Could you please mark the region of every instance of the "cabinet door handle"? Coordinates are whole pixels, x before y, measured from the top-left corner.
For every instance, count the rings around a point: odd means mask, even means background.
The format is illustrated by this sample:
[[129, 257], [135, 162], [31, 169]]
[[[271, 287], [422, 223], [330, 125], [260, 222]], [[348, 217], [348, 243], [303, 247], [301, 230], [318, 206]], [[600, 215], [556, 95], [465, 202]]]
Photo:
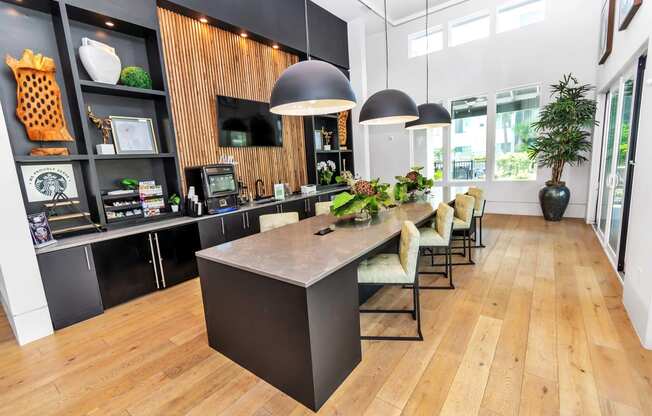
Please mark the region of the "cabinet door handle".
[[163, 265], [161, 260], [163, 260], [161, 256], [159, 243], [158, 234], [154, 233], [159, 264], [160, 268], [162, 284], [164, 289], [166, 287], [166, 283]]
[[248, 212], [246, 212], [245, 215], [246, 216], [247, 228], [250, 228], [250, 222]]
[[155, 259], [154, 249], [152, 239], [151, 233], [149, 233], [148, 236], [151, 253], [151, 257], [150, 264], [152, 264], [155, 276], [156, 285], [157, 289], [160, 289], [158, 274], [156, 266], [154, 259]]
[[221, 218], [221, 225], [222, 231], [222, 235], [225, 235], [225, 231], [224, 218]]
[[84, 246], [84, 250], [87, 266], [88, 270], [91, 271], [91, 268], [89, 256], [87, 246]]

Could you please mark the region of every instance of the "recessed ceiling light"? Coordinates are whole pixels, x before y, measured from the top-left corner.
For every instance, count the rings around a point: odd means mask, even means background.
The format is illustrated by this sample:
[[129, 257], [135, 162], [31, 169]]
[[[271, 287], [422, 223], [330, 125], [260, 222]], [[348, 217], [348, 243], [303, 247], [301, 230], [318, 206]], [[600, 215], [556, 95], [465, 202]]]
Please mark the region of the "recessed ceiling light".
[[245, 32], [241, 32], [240, 35], [241, 37], [246, 38], [248, 37], [248, 34]]
[[272, 45], [273, 49], [279, 49], [279, 45], [278, 44], [274, 44]]
[[113, 27], [116, 25], [111, 21], [106, 21], [105, 24], [108, 27]]
[[208, 19], [205, 17], [201, 17], [199, 20], [200, 22], [205, 24], [208, 23]]

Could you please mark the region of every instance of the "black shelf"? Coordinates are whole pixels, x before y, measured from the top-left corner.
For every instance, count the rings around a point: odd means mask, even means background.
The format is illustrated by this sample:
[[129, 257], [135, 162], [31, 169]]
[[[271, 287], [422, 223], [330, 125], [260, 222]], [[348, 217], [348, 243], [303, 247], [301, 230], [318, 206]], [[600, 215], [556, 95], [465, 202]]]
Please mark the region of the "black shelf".
[[38, 163], [59, 162], [84, 161], [89, 159], [89, 155], [77, 155], [55, 156], [32, 156], [27, 155], [23, 156], [14, 156], [15, 161], [21, 163]]
[[121, 85], [115, 85], [104, 83], [87, 80], [80, 80], [80, 85], [83, 92], [97, 94], [108, 95], [122, 97], [145, 99], [164, 99], [167, 97], [167, 93], [161, 90], [137, 88]]
[[316, 153], [327, 154], [336, 154], [341, 152], [338, 150], [317, 150]]
[[103, 155], [93, 155], [93, 159], [100, 160], [112, 160], [135, 159], [157, 159], [174, 158], [176, 154], [172, 153], [160, 153], [156, 154], [125, 154]]

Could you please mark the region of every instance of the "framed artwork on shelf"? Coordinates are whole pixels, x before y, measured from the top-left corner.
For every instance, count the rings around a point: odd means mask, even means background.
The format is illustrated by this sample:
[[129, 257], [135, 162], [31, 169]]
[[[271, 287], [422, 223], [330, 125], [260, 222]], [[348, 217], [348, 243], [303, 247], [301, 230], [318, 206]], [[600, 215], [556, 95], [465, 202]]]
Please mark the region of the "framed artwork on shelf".
[[58, 194], [64, 193], [68, 198], [78, 198], [78, 193], [72, 164], [49, 164], [47, 165], [22, 165], [21, 169], [26, 196], [28, 202], [35, 202], [50, 201]]
[[599, 64], [603, 64], [609, 56], [612, 50], [613, 42], [614, 17], [615, 7], [615, 0], [603, 0], [600, 19], [600, 28], [599, 51]]
[[618, 25], [619, 31], [625, 30], [642, 4], [643, 0], [618, 0]]
[[152, 119], [145, 118], [114, 116], [110, 116], [111, 126], [116, 152], [118, 154], [158, 154], [158, 149]]

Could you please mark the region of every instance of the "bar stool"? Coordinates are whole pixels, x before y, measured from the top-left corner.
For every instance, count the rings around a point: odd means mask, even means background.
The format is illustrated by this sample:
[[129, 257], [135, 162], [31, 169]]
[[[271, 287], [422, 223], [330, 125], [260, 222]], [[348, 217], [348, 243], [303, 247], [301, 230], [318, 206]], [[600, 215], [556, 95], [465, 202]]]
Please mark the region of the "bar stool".
[[[468, 242], [468, 262], [460, 263], [452, 263], [452, 265], [471, 265], [475, 264], [472, 258], [471, 230], [473, 222], [473, 213], [475, 204], [475, 200], [472, 196], [461, 194], [457, 194], [455, 200], [454, 205], [453, 236], [462, 236], [461, 240], [463, 241], [463, 253], [455, 252], [453, 254], [465, 257], [467, 256], [467, 240]], [[461, 239], [452, 237], [453, 239], [458, 241]]]
[[287, 225], [299, 222], [299, 216], [297, 212], [284, 212], [286, 213], [268, 214], [259, 216], [260, 231], [263, 232], [267, 231]]
[[469, 187], [467, 194], [474, 197], [475, 201], [473, 217], [474, 224], [473, 225], [473, 236], [472, 241], [477, 244], [472, 247], [476, 248], [486, 248], [482, 241], [482, 221], [485, 208], [486, 204], [486, 200], [484, 196], [484, 190], [480, 188], [476, 187]]
[[401, 309], [361, 309], [359, 313], [409, 313], [417, 322], [417, 336], [360, 336], [365, 340], [422, 341], [420, 304], [419, 299], [419, 290], [417, 268], [420, 251], [419, 243], [420, 235], [418, 230], [412, 222], [405, 221], [402, 225], [398, 254], [379, 254], [360, 263], [357, 274], [359, 285], [396, 285], [400, 286], [411, 285], [413, 290], [413, 309], [409, 310]]
[[453, 228], [454, 210], [450, 205], [444, 203], [440, 203], [437, 208], [435, 220], [432, 223], [431, 227], [420, 228], [420, 246], [422, 251], [429, 251], [431, 254], [431, 265], [436, 266], [434, 263], [434, 254], [437, 249], [445, 249], [445, 255], [444, 272], [424, 271], [419, 271], [418, 275], [425, 274], [438, 274], [446, 276], [449, 281], [449, 286], [424, 286], [419, 283], [419, 289], [454, 289], [453, 279], [452, 262], [451, 237]]
[[319, 202], [315, 203], [315, 215], [321, 215], [330, 214], [330, 208], [332, 204], [332, 201], [328, 201], [326, 202]]

